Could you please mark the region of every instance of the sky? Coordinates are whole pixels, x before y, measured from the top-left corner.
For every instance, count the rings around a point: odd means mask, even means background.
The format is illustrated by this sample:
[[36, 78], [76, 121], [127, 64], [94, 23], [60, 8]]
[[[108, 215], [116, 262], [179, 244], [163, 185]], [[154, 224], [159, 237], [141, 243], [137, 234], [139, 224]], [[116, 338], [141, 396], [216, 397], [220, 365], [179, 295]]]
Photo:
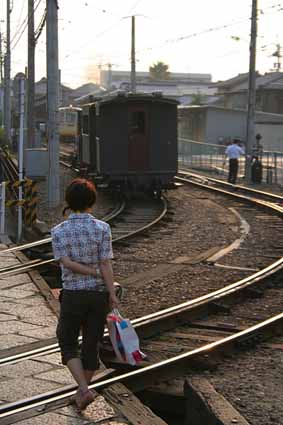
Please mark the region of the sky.
[[[58, 0], [59, 62], [62, 83], [74, 88], [89, 81], [98, 82], [99, 65], [103, 69], [107, 69], [107, 64], [111, 63], [113, 70], [130, 70], [131, 32], [131, 15], [136, 15], [136, 71], [147, 71], [152, 64], [161, 61], [169, 65], [170, 72], [204, 73], [212, 75], [212, 81], [224, 80], [249, 71], [249, 51], [251, 0], [176, 0], [172, 2], [160, 0]], [[271, 56], [276, 51], [276, 44], [281, 44], [283, 53], [283, 0], [258, 0], [258, 10], [257, 68], [261, 73], [268, 72], [273, 68], [277, 58]], [[23, 72], [27, 63], [27, 34], [26, 29], [28, 0], [10, 0], [13, 7], [11, 15], [11, 77], [18, 72]], [[46, 26], [37, 42], [35, 59], [36, 81], [46, 75]], [[47, 0], [35, 0], [35, 28], [37, 29], [44, 13]], [[6, 36], [6, 1], [2, 0], [0, 6], [0, 26], [4, 39]]]

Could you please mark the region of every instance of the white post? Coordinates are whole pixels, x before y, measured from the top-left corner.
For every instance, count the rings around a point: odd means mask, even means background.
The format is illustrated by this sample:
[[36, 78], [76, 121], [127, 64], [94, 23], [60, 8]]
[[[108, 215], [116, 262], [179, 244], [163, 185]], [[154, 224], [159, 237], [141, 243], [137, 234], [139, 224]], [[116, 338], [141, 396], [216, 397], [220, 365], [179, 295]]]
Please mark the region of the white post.
[[6, 193], [6, 183], [3, 181], [1, 184], [1, 213], [0, 228], [1, 234], [4, 234], [5, 232], [5, 211]]
[[[24, 82], [25, 84], [23, 77], [20, 80], [20, 129], [19, 138], [18, 157], [19, 179], [20, 183], [23, 179], [23, 153], [24, 133], [24, 117], [25, 95], [25, 89]], [[18, 232], [17, 237], [18, 243], [21, 239], [22, 233], [22, 207], [20, 204], [18, 207]], [[23, 198], [23, 190], [22, 185], [19, 185], [19, 192], [18, 197], [19, 203]]]

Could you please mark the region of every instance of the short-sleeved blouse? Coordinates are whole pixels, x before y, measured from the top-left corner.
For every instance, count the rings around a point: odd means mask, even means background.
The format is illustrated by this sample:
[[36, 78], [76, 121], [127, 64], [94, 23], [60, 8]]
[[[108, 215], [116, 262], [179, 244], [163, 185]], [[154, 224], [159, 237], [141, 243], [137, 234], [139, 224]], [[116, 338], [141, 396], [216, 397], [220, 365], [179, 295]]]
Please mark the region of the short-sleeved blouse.
[[[113, 258], [111, 230], [109, 225], [102, 221], [95, 219], [91, 214], [85, 213], [73, 213], [69, 215], [68, 219], [56, 226], [51, 231], [53, 252], [56, 261], [61, 258], [67, 256], [73, 261], [90, 266], [97, 266], [100, 261]], [[68, 269], [61, 263], [62, 279], [64, 289], [73, 290], [107, 290], [98, 270], [97, 276], [84, 275], [75, 273]]]

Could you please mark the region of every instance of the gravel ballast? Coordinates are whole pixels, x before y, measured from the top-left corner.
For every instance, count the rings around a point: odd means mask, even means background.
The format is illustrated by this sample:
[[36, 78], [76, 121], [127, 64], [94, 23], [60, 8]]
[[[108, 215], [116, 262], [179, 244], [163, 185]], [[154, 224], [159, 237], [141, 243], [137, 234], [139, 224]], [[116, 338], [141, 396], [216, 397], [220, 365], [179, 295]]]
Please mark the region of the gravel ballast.
[[[187, 187], [168, 193], [170, 208], [174, 211], [173, 220], [156, 229], [150, 238], [139, 237], [129, 247], [114, 247], [114, 258], [113, 265], [116, 280], [125, 283], [126, 294], [121, 306], [121, 312], [132, 319], [206, 294], [252, 274], [248, 269], [260, 269], [275, 261], [276, 255], [280, 256], [280, 251], [274, 252], [272, 245], [278, 238], [278, 231], [262, 219], [263, 213], [242, 206], [233, 205], [251, 226], [250, 233], [238, 249], [219, 260], [220, 268], [203, 262], [195, 264], [184, 264], [180, 271], [155, 278], [149, 282], [144, 283], [142, 277], [147, 272], [169, 263], [181, 256], [195, 256], [214, 247], [224, 248], [240, 237], [240, 223], [231, 210], [229, 202], [218, 196]], [[236, 355], [222, 362], [216, 371], [203, 373], [221, 394], [253, 425], [283, 425], [283, 395], [282, 372], [283, 338], [278, 337], [267, 344], [261, 344], [256, 349]], [[39, 219], [45, 221], [50, 227], [63, 220], [61, 213], [64, 203], [55, 209], [49, 210], [45, 201], [41, 201]], [[111, 201], [100, 194], [94, 211], [99, 219], [111, 208]], [[61, 184], [66, 185], [74, 176], [67, 170]], [[131, 278], [141, 276], [137, 283], [131, 284]], [[42, 182], [38, 192], [45, 198]], [[236, 267], [234, 269], [223, 269], [221, 265]]]

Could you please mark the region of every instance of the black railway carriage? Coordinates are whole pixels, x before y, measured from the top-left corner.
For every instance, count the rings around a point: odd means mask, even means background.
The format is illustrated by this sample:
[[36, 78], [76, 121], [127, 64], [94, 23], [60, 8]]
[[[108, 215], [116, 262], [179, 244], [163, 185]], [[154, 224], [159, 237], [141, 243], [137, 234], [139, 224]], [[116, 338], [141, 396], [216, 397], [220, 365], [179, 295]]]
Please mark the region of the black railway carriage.
[[95, 179], [110, 186], [136, 191], [159, 191], [172, 187], [174, 177], [177, 171], [177, 101], [166, 98], [159, 94], [144, 94], [124, 93], [114, 96], [103, 98], [93, 103], [83, 106], [83, 121], [82, 125], [83, 133], [79, 150], [79, 157], [81, 164], [88, 167], [88, 172], [94, 175]]

